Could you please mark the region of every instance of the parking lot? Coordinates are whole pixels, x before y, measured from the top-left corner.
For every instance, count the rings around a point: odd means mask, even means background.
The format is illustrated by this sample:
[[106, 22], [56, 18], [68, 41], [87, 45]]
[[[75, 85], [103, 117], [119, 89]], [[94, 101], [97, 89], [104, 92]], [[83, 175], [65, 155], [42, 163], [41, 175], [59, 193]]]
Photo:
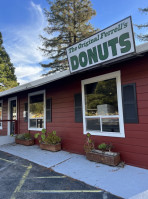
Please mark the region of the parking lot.
[[104, 191], [91, 186], [63, 175], [55, 172], [52, 170], [38, 165], [29, 161], [1, 151], [0, 152], [0, 198], [9, 199], [34, 199], [32, 198], [39, 199], [43, 199], [47, 198], [54, 199], [116, 199], [120, 198]]

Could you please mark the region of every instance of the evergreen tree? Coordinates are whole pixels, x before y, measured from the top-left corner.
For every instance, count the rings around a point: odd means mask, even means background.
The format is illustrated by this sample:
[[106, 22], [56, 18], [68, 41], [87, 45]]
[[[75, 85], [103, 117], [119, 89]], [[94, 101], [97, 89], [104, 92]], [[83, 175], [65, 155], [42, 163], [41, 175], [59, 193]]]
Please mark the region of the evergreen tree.
[[1, 31], [0, 34], [0, 92], [16, 86], [18, 85], [16, 75], [15, 77], [14, 71], [15, 73], [15, 67], [14, 69], [13, 65], [10, 60], [9, 56], [6, 51], [3, 45], [3, 41]]
[[[143, 41], [148, 41], [148, 32], [145, 34], [141, 34], [137, 35], [138, 38]], [[136, 25], [139, 29], [143, 28], [147, 28], [148, 30], [148, 23], [144, 24]], [[143, 9], [141, 8], [139, 8], [139, 12], [140, 11], [145, 14], [148, 14], [148, 7]]]
[[90, 1], [91, 0], [47, 0], [50, 6], [49, 10], [45, 9], [44, 8], [44, 12], [48, 22], [48, 26], [43, 30], [51, 37], [50, 38], [42, 36], [41, 37], [43, 41], [43, 48], [39, 48], [44, 52], [44, 55], [48, 57], [50, 59], [50, 63], [46, 64], [42, 64], [41, 63], [42, 67], [48, 68], [52, 68], [51, 69], [47, 74], [53, 73], [57, 71], [62, 71], [67, 69], [68, 67], [68, 62], [66, 52], [66, 48], [73, 44], [90, 36], [96, 32], [93, 27], [89, 22], [90, 19], [96, 14], [95, 10], [92, 9], [92, 5]]

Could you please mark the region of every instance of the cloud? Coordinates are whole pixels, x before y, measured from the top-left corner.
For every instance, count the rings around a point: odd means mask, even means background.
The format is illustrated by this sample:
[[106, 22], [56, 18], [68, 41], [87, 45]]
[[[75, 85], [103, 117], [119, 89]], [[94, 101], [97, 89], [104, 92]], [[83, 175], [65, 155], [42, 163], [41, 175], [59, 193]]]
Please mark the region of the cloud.
[[43, 68], [38, 64], [41, 62], [47, 61], [47, 59], [38, 48], [42, 46], [42, 42], [39, 37], [40, 34], [43, 34], [43, 30], [47, 25], [47, 23], [44, 16], [43, 11], [40, 5], [36, 4], [32, 1], [30, 2], [29, 13], [30, 20], [29, 24], [21, 26], [5, 27], [4, 32], [5, 30], [5, 35], [6, 39], [4, 43], [4, 45], [11, 59], [11, 61], [16, 69], [15, 71], [18, 81], [18, 82], [23, 83], [34, 80], [40, 77], [44, 72]]
[[18, 82], [21, 84], [27, 83], [28, 82], [33, 81], [37, 79], [42, 78], [42, 76], [41, 78], [42, 68], [38, 66], [39, 67], [35, 66], [30, 66], [22, 65], [18, 67], [17, 66], [15, 72], [18, 78]]
[[31, 66], [33, 67], [29, 66], [26, 66], [22, 65], [18, 67], [17, 67], [15, 71], [16, 75], [20, 77], [18, 78], [23, 78], [27, 76], [35, 75], [41, 72], [42, 70], [42, 68], [41, 67], [37, 67]]

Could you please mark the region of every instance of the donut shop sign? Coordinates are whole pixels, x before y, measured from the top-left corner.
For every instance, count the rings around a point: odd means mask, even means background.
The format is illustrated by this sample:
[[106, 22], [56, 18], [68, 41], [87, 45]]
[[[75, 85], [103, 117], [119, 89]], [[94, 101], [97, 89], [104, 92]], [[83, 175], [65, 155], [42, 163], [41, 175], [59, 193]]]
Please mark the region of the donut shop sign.
[[71, 73], [91, 67], [95, 65], [98, 65], [104, 62], [109, 62], [109, 61], [128, 54], [136, 52], [135, 51], [135, 46], [132, 26], [131, 17], [129, 17], [105, 29], [86, 39], [67, 48], [67, 54]]

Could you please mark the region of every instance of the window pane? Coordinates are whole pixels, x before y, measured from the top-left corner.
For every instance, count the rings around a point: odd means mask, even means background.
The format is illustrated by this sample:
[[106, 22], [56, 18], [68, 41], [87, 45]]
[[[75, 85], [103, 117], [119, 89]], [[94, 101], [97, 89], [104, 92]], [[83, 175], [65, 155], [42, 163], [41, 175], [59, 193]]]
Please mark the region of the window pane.
[[96, 130], [100, 131], [100, 118], [95, 119], [97, 118], [86, 118], [86, 130], [88, 131], [93, 130], [91, 131]]
[[32, 128], [36, 128], [36, 119], [30, 119], [30, 127]]
[[30, 104], [30, 111], [29, 118], [43, 118], [44, 114], [43, 104], [44, 106], [43, 102], [38, 102], [40, 103], [36, 103]]
[[86, 85], [85, 86], [85, 114], [86, 116], [105, 115], [118, 115], [118, 110], [117, 95], [116, 80], [115, 78], [113, 79], [102, 81], [97, 82]]
[[45, 95], [42, 94], [38, 95], [30, 96], [30, 102], [29, 106], [30, 112], [29, 111], [30, 127], [33, 128], [42, 128], [44, 127], [43, 123], [44, 125], [44, 102], [43, 98], [44, 100], [44, 96]]
[[43, 119], [37, 119], [37, 128], [43, 128]]
[[0, 121], [2, 118], [2, 104], [0, 102]]
[[102, 118], [102, 131], [111, 132], [120, 132], [119, 125], [119, 118]]
[[39, 95], [30, 96], [30, 104], [34, 103], [43, 102], [43, 94], [39, 94]]

